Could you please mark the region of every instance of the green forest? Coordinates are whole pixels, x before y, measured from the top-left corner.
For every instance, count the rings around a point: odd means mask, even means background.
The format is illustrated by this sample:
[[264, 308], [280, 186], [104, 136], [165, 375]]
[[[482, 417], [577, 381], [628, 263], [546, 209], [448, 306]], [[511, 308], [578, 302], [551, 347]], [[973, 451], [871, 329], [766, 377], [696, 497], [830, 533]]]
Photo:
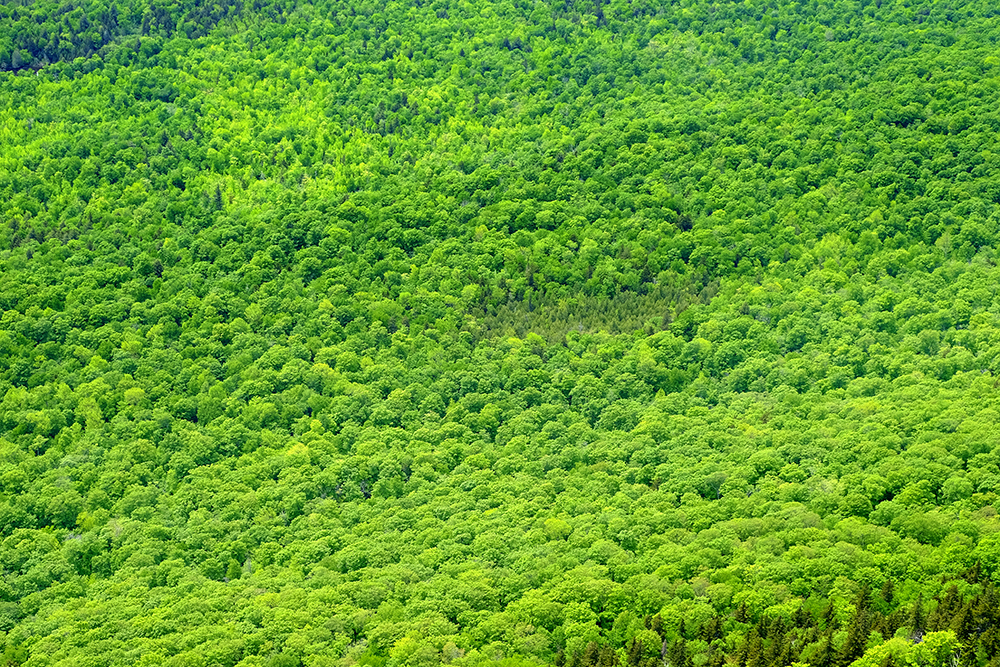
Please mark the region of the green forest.
[[34, 667], [1000, 667], [1000, 7], [982, 0], [465, 0], [4, 0], [0, 7], [0, 665]]

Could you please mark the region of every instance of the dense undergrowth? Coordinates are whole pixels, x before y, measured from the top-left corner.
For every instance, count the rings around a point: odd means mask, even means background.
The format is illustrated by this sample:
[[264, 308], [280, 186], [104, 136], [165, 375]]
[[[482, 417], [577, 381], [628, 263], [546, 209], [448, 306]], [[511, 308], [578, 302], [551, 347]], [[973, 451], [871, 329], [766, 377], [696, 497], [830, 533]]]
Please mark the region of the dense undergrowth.
[[1000, 580], [997, 240], [1000, 209], [998, 12], [986, 2], [779, 2], [334, 3], [6, 4], [0, 10], [0, 152], [0, 627], [4, 660], [13, 665], [315, 665], [550, 664], [574, 666], [996, 665], [1000, 651], [995, 584]]

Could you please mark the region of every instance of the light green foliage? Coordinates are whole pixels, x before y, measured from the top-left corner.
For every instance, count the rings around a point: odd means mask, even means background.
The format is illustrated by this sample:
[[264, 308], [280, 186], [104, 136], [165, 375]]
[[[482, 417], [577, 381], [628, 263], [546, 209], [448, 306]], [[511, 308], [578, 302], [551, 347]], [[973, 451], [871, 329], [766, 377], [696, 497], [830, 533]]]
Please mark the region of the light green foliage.
[[909, 665], [916, 667], [945, 667], [952, 664], [962, 646], [952, 631], [927, 633], [920, 643], [914, 644], [900, 638], [893, 638], [868, 650], [863, 657], [852, 663], [853, 667], [868, 667], [884, 665], [890, 657], [896, 664]]
[[0, 648], [4, 665], [496, 665], [739, 667], [988, 664], [1000, 654], [997, 636], [1000, 318], [997, 14], [990, 2], [761, 3], [653, 2], [365, 2], [147, 3], [0, 4]]

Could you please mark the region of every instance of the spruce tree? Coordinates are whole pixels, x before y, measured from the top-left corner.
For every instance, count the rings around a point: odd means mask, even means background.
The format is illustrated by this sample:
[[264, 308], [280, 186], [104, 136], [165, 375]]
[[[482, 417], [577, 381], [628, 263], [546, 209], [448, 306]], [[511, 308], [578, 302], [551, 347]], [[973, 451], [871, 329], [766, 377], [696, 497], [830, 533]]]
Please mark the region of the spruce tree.
[[737, 622], [742, 623], [747, 623], [749, 619], [748, 613], [745, 601], [743, 600], [737, 608], [734, 613], [734, 617]]
[[747, 654], [746, 663], [747, 667], [762, 667], [766, 664], [763, 641], [756, 629], [752, 629], [747, 640]]
[[[654, 632], [656, 632], [663, 640], [665, 637], [665, 630], [662, 617], [658, 613], [650, 620], [649, 628]], [[681, 621], [681, 627], [683, 627], [683, 618]]]
[[812, 667], [833, 667], [836, 657], [832, 639], [832, 631], [827, 631], [824, 635], [817, 653], [814, 657], [811, 663]]
[[894, 583], [891, 578], [887, 578], [882, 587], [881, 592], [881, 597], [888, 607], [892, 607], [894, 600]]
[[911, 635], [914, 641], [919, 641], [926, 630], [926, 619], [923, 604], [923, 597], [921, 592], [912, 607], [908, 623], [911, 630]]
[[629, 667], [639, 667], [642, 662], [642, 652], [643, 646], [641, 641], [633, 638], [628, 648], [627, 655], [627, 663]]
[[609, 646], [606, 645], [601, 647], [598, 659], [597, 667], [615, 667], [619, 664], [619, 660], [617, 652]]
[[870, 630], [869, 613], [863, 609], [859, 609], [854, 616], [848, 628], [848, 635], [840, 653], [838, 663], [845, 667], [864, 654]]

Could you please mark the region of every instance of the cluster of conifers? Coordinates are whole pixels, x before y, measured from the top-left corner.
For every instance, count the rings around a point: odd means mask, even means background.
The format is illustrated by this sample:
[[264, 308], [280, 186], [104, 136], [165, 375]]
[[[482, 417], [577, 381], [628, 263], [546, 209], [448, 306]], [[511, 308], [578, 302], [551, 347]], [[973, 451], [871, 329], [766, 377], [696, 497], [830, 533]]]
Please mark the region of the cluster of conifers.
[[[960, 581], [943, 582], [941, 593], [928, 602], [921, 595], [910, 604], [900, 604], [896, 597], [893, 581], [889, 578], [876, 595], [867, 583], [862, 585], [854, 601], [849, 623], [840, 623], [834, 603], [828, 602], [814, 614], [801, 605], [790, 618], [764, 615], [754, 618], [744, 602], [727, 616], [717, 615], [702, 623], [697, 630], [689, 629], [682, 620], [677, 628], [669, 628], [660, 615], [645, 617], [645, 627], [659, 635], [662, 644], [653, 651], [634, 638], [622, 653], [610, 645], [591, 642], [582, 654], [566, 656], [561, 650], [556, 658], [556, 667], [614, 667], [623, 663], [631, 667], [694, 667], [688, 641], [702, 641], [710, 647], [707, 667], [785, 667], [794, 663], [807, 663], [813, 667], [846, 667], [864, 656], [873, 632], [884, 638], [903, 635], [917, 644], [929, 632], [953, 631], [958, 642], [957, 650], [953, 655], [954, 664], [977, 665], [984, 656], [992, 666], [1000, 660], [1000, 595], [992, 582], [984, 582], [978, 562]], [[724, 626], [734, 624], [747, 628], [736, 647], [724, 646]], [[897, 659], [888, 651], [878, 667], [897, 667]], [[974, 591], [963, 595], [958, 586]]]

